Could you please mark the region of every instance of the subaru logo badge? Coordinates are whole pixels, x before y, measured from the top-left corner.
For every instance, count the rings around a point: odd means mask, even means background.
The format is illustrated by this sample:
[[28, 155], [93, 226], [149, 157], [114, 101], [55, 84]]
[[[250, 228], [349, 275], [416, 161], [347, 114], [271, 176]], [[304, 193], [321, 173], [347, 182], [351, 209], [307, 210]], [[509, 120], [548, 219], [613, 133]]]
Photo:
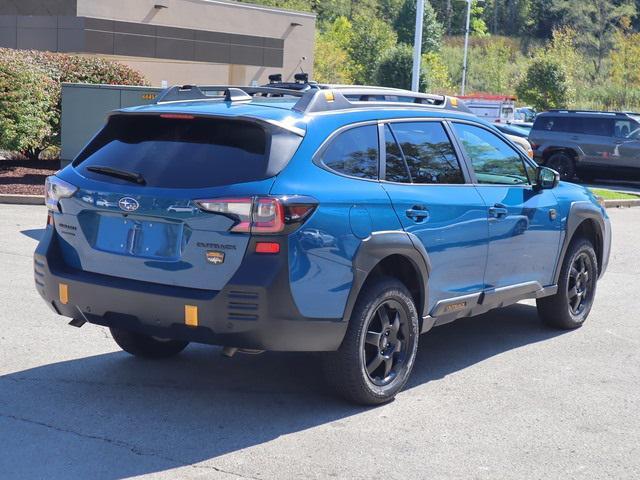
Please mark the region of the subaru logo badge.
[[128, 212], [132, 212], [138, 209], [139, 205], [138, 201], [133, 198], [129, 197], [124, 197], [119, 200], [118, 205], [120, 209], [125, 211]]

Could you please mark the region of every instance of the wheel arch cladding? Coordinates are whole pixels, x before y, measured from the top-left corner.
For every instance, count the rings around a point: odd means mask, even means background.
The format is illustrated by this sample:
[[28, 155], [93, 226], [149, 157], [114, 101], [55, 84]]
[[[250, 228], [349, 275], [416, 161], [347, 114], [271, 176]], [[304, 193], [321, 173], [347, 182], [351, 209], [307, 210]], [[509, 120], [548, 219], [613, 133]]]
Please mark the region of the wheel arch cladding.
[[368, 282], [380, 275], [391, 276], [401, 281], [411, 293], [416, 303], [416, 308], [420, 316], [419, 321], [425, 316], [428, 303], [428, 280], [431, 266], [428, 255], [422, 244], [410, 233], [399, 231], [392, 232], [375, 232], [368, 238], [362, 241], [353, 261], [354, 277], [353, 286], [348, 299], [344, 314], [344, 320], [348, 321], [360, 293]]
[[599, 276], [603, 273], [605, 265], [605, 221], [601, 212], [592, 202], [576, 202], [571, 205], [567, 222], [567, 228], [555, 274], [555, 283], [559, 281], [560, 267], [563, 262], [569, 246], [574, 239], [579, 238], [585, 238], [591, 241], [595, 251], [598, 264], [597, 266]]

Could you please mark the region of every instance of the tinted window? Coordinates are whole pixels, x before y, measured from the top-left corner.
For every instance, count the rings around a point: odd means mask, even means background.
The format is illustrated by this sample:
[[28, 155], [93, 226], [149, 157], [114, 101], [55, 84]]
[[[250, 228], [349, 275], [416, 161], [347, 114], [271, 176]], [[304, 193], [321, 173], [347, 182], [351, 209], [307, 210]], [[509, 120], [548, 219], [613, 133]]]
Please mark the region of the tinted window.
[[590, 135], [609, 136], [613, 136], [613, 119], [609, 118], [579, 117], [572, 117], [570, 120], [571, 123], [569, 132]]
[[479, 183], [488, 184], [528, 184], [528, 178], [523, 161], [518, 152], [512, 148], [500, 138], [485, 129], [467, 124], [454, 123], [454, 129], [472, 163], [475, 172]]
[[377, 179], [378, 171], [378, 137], [376, 125], [366, 125], [368, 126], [357, 127], [347, 130], [337, 136], [329, 145], [322, 155], [322, 160], [325, 165], [335, 171], [346, 175], [363, 178]]
[[386, 157], [386, 180], [394, 182], [411, 183], [411, 178], [403, 155], [388, 124], [385, 127]]
[[569, 119], [566, 117], [545, 116], [543, 117], [537, 117], [532, 128], [535, 130], [551, 131], [556, 132], [569, 132], [570, 130]]
[[[138, 173], [144, 178], [147, 186], [170, 188], [200, 188], [259, 180], [275, 175], [282, 169], [299, 144], [300, 138], [283, 130], [273, 134], [254, 122], [205, 118], [185, 119], [171, 119], [158, 116], [118, 115], [111, 117], [107, 125], [79, 156], [74, 163], [83, 175], [103, 181], [127, 183], [119, 179], [88, 171], [88, 166], [103, 166]], [[273, 144], [274, 158], [270, 159], [268, 144]]]
[[454, 184], [465, 183], [459, 163], [452, 145], [441, 123], [437, 122], [413, 122], [411, 123], [393, 123], [390, 127], [400, 147], [400, 151], [409, 170], [410, 179], [413, 183], [430, 184], [438, 183], [443, 184]]

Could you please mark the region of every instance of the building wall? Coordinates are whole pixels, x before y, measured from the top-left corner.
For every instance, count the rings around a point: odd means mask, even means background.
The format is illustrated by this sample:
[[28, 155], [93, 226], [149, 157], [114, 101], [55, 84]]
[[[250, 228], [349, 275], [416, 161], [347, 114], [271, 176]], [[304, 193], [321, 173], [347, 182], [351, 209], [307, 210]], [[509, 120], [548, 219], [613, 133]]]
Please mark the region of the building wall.
[[[117, 59], [141, 71], [153, 84], [220, 83], [249, 84], [253, 82], [264, 83], [270, 73], [283, 73], [284, 79], [292, 79], [293, 74], [302, 70], [312, 74], [315, 21], [314, 15], [214, 0], [10, 0], [0, 2], [0, 46], [95, 54]], [[158, 4], [164, 4], [167, 8], [154, 8]]]

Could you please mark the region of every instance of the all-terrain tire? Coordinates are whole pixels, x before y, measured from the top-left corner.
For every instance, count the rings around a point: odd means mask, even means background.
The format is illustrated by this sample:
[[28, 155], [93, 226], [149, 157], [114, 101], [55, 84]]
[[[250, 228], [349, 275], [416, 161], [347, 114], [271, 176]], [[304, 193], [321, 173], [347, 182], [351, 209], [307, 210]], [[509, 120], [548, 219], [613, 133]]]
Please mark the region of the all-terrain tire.
[[391, 401], [406, 384], [414, 364], [417, 351], [419, 331], [418, 315], [413, 298], [403, 283], [391, 277], [379, 277], [368, 283], [360, 294], [353, 311], [345, 337], [338, 351], [328, 353], [323, 356], [323, 366], [328, 383], [339, 395], [352, 402], [364, 405], [377, 405]]
[[578, 238], [572, 241], [566, 253], [562, 263], [558, 285], [558, 290], [555, 295], [538, 299], [537, 306], [539, 315], [546, 324], [555, 328], [566, 329], [574, 329], [580, 327], [586, 320], [591, 310], [595, 296], [598, 276], [598, 267], [597, 258], [592, 244], [588, 239]]

